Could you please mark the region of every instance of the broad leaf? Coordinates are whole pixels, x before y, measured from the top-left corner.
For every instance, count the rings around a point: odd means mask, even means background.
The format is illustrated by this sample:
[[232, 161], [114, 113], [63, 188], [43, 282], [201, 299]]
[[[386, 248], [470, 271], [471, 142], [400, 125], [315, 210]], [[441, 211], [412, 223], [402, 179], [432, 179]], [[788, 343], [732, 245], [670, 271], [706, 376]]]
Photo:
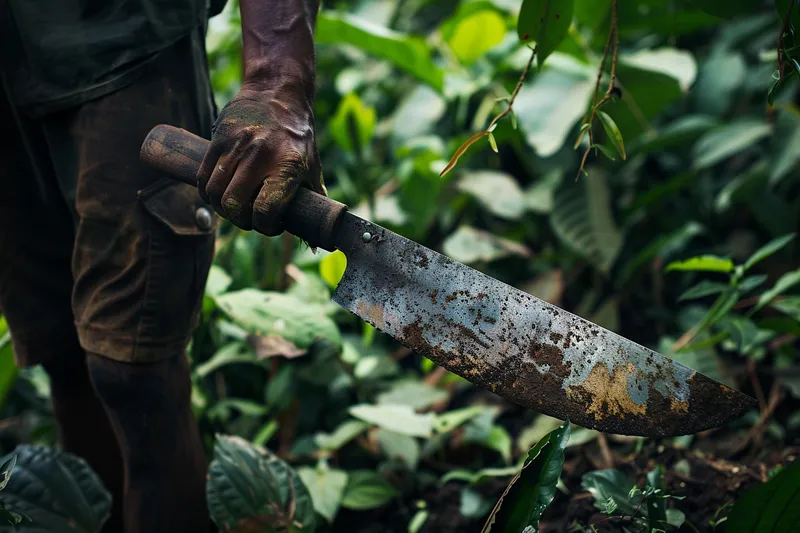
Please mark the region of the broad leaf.
[[466, 65], [470, 65], [503, 40], [506, 30], [505, 19], [494, 9], [483, 9], [469, 13], [457, 18], [452, 28], [445, 36], [446, 41], [458, 59]]
[[[110, 514], [111, 497], [98, 476], [84, 460], [71, 454], [42, 446], [20, 445], [13, 452], [16, 456], [16, 465], [10, 479], [0, 495], [4, 508], [29, 518], [15, 528], [0, 524], [0, 532], [18, 531], [22, 533], [55, 532], [99, 533]], [[11, 458], [7, 456], [0, 459], [0, 465], [5, 465]]]
[[349, 420], [342, 423], [332, 434], [322, 433], [317, 433], [314, 438], [316, 444], [320, 449], [332, 451], [337, 450], [368, 429], [369, 425], [365, 422], [354, 420]]
[[770, 135], [771, 131], [770, 126], [762, 122], [750, 119], [742, 119], [712, 130], [699, 139], [694, 146], [694, 168], [699, 169], [704, 169], [715, 165], [734, 155], [742, 152], [764, 138]]
[[721, 293], [728, 289], [729, 285], [724, 283], [708, 281], [709, 280], [704, 280], [687, 290], [679, 297], [679, 301], [682, 301], [701, 298], [707, 296]]
[[491, 213], [501, 218], [514, 220], [519, 218], [524, 214], [525, 204], [522, 190], [512, 176], [501, 172], [484, 170], [465, 172], [458, 183], [458, 188], [474, 197]]
[[320, 275], [331, 288], [335, 288], [338, 284], [344, 274], [347, 264], [346, 256], [339, 250], [337, 250], [328, 255], [320, 262], [319, 267]]
[[209, 468], [207, 487], [207, 501], [211, 517], [222, 532], [238, 532], [257, 531], [267, 533], [276, 533], [288, 530], [297, 531], [315, 531], [315, 517], [313, 505], [308, 490], [291, 467], [264, 448], [252, 445], [239, 437], [218, 435], [214, 449], [214, 457]]
[[457, 261], [467, 264], [472, 264], [478, 262], [488, 262], [510, 256], [528, 257], [531, 253], [525, 246], [507, 239], [498, 237], [490, 233], [467, 226], [461, 226], [443, 242], [443, 253]]
[[725, 258], [709, 255], [695, 257], [681, 261], [676, 261], [667, 265], [666, 272], [677, 271], [701, 271], [726, 273], [732, 271], [734, 267], [733, 263], [729, 258]]
[[398, 459], [405, 463], [411, 471], [416, 469], [420, 458], [421, 452], [419, 444], [415, 438], [407, 435], [384, 429], [380, 429], [375, 432], [375, 437], [386, 457], [390, 459]]
[[453, 430], [470, 420], [486, 412], [489, 408], [481, 406], [473, 406], [459, 409], [447, 412], [437, 416], [434, 425], [434, 429], [440, 433], [445, 433]]
[[797, 526], [800, 522], [800, 460], [785, 467], [774, 477], [766, 483], [756, 485], [736, 501], [728, 517], [726, 528], [727, 533], [748, 533], [756, 531], [769, 531], [775, 533], [789, 533], [797, 531]]
[[349, 93], [342, 99], [336, 112], [328, 125], [331, 135], [338, 144], [347, 151], [356, 154], [362, 154], [371, 143], [376, 125], [376, 113], [374, 108], [365, 105], [355, 93]]
[[240, 326], [250, 332], [262, 335], [269, 334], [280, 335], [302, 349], [308, 348], [316, 339], [323, 338], [338, 344], [341, 340], [338, 328], [331, 318], [326, 314], [326, 307], [301, 301], [296, 297], [281, 293], [251, 289], [244, 289], [239, 291], [230, 292], [216, 297], [217, 305]]
[[348, 483], [342, 501], [342, 506], [349, 509], [356, 510], [366, 510], [376, 508], [384, 505], [390, 501], [397, 493], [393, 486], [387, 482], [385, 478], [374, 471], [367, 470], [349, 471], [348, 478]]
[[583, 475], [581, 483], [581, 487], [589, 491], [595, 499], [595, 507], [602, 509], [601, 505], [609, 500], [613, 501], [620, 515], [631, 516], [636, 508], [636, 504], [630, 501], [629, 495], [634, 483], [626, 474], [618, 470], [596, 470]]
[[428, 385], [423, 382], [414, 380], [395, 381], [389, 390], [378, 395], [376, 399], [378, 404], [385, 404], [406, 405], [415, 409], [424, 409], [434, 404], [447, 400], [450, 395], [445, 391]]
[[602, 172], [592, 171], [590, 177], [575, 183], [571, 181], [564, 183], [557, 191], [554, 202], [554, 208], [550, 216], [551, 226], [560, 239], [576, 253], [587, 258], [603, 272], [608, 272], [619, 254], [623, 241], [621, 233], [614, 220], [610, 205], [611, 199], [605, 176]]
[[411, 407], [403, 405], [390, 405], [386, 404], [376, 405], [361, 404], [349, 407], [349, 413], [353, 416], [366, 422], [391, 431], [409, 436], [428, 437], [432, 435], [435, 418], [433, 414], [417, 414]]
[[315, 468], [303, 467], [298, 469], [297, 473], [310, 493], [315, 510], [329, 522], [333, 521], [341, 504], [348, 481], [348, 474], [342, 470], [330, 469], [325, 466]]
[[422, 38], [397, 32], [348, 15], [342, 15], [324, 10], [318, 13], [315, 30], [315, 45], [351, 45], [379, 58], [385, 59], [422, 81], [441, 91], [444, 83], [444, 75], [441, 69], [431, 60], [429, 47]]
[[225, 345], [215, 352], [213, 356], [203, 363], [196, 367], [194, 372], [197, 377], [203, 378], [222, 367], [231, 364], [240, 363], [261, 364], [251, 346], [244, 342], [236, 341]]
[[517, 30], [520, 40], [525, 43], [535, 42], [537, 51], [537, 62], [540, 69], [545, 60], [555, 50], [565, 37], [572, 21], [574, 0], [523, 0], [519, 13]]
[[528, 454], [529, 461], [518, 475], [513, 478], [493, 509], [481, 533], [519, 533], [528, 528], [532, 531], [538, 530], [539, 522], [543, 513], [554, 498], [564, 461], [564, 451], [570, 438], [570, 424], [567, 419], [561, 427], [554, 430], [539, 442]]

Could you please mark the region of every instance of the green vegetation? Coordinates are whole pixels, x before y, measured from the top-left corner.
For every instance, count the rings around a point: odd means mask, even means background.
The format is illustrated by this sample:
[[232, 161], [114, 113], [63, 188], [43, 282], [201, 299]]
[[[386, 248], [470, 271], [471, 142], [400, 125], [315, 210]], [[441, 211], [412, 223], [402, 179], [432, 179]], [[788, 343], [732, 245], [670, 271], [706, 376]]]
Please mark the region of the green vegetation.
[[[318, 20], [318, 89], [315, 107], [319, 147], [330, 195], [358, 214], [536, 296], [589, 319], [757, 398], [760, 406], [726, 428], [678, 438], [649, 439], [604, 435], [516, 407], [433, 365], [339, 308], [329, 299], [347, 264], [342, 253], [313, 252], [289, 235], [270, 239], [223, 223], [203, 305], [202, 320], [190, 346], [194, 385], [193, 404], [212, 460], [208, 486], [209, 509], [221, 530], [410, 532], [667, 531], [794, 531], [800, 521], [800, 472], [793, 462], [800, 444], [800, 275], [796, 234], [800, 225], [800, 98], [798, 94], [800, 10], [794, 1], [636, 0], [356, 0], [326, 2]], [[20, 507], [14, 495], [34, 478], [24, 473], [41, 461], [61, 461], [69, 493], [87, 496], [64, 507], [83, 532], [96, 531], [108, 508], [107, 496], [81, 461], [55, 452], [46, 376], [40, 369], [15, 370], [4, 321], [0, 323], [0, 453], [17, 453], [16, 471], [0, 497], [6, 508], [0, 519], [33, 524], [53, 502]], [[241, 72], [237, 10], [230, 4], [210, 25], [208, 44], [213, 81], [220, 106], [237, 93]], [[1, 459], [0, 490], [14, 465]]]

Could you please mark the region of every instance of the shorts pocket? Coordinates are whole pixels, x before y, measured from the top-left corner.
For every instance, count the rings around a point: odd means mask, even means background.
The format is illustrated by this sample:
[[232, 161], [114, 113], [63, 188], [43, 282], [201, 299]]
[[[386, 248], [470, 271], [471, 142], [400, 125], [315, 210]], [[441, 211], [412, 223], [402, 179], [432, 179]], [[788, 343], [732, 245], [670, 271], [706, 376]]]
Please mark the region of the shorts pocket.
[[195, 187], [171, 181], [165, 184], [160, 183], [140, 192], [139, 197], [146, 215], [146, 223], [149, 240], [148, 250], [147, 281], [139, 339], [140, 346], [159, 345], [189, 338], [197, 322], [206, 280], [213, 259], [215, 231], [220, 218], [202, 201]]

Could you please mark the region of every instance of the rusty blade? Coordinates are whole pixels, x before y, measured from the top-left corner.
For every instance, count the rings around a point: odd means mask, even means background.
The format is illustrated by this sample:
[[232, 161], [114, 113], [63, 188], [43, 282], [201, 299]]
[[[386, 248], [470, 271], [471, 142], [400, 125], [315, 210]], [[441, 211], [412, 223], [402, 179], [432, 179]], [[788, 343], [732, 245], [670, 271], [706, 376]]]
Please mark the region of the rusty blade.
[[722, 425], [752, 408], [756, 401], [685, 366], [577, 316], [527, 294], [348, 212], [339, 230], [337, 247], [347, 255], [347, 269], [334, 295], [334, 301], [395, 339], [450, 371], [513, 402], [560, 419], [569, 417], [573, 423], [611, 433], [645, 436], [667, 436], [689, 434]]

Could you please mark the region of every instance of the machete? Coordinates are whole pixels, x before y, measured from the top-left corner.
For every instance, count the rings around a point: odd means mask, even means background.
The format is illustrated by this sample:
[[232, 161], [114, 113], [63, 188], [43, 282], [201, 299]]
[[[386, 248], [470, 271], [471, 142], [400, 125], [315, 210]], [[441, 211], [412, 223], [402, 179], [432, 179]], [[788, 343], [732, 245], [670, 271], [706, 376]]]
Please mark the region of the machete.
[[[347, 268], [332, 298], [337, 304], [444, 368], [519, 405], [587, 427], [611, 433], [654, 437], [690, 434], [720, 426], [736, 418], [757, 405], [754, 399], [649, 349], [348, 212], [345, 205], [301, 187], [291, 203], [283, 220], [285, 230], [312, 245], [330, 251], [337, 249], [346, 254]], [[186, 183], [196, 186], [196, 172], [210, 142], [173, 126], [155, 126], [142, 145], [141, 160]]]

